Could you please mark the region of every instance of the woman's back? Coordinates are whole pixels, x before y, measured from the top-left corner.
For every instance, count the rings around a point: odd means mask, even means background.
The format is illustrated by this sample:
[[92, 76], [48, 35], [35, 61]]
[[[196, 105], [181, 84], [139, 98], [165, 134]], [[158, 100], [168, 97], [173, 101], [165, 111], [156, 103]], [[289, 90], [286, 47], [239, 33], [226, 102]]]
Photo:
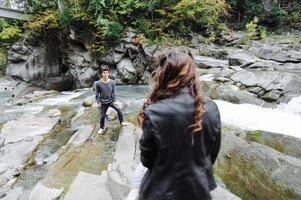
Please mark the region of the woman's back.
[[140, 145], [141, 149], [141, 160], [144, 166], [148, 167], [149, 169], [145, 176], [141, 185], [140, 194], [140, 199], [146, 200], [151, 199], [180, 199], [178, 200], [210, 199], [210, 190], [214, 189], [216, 186], [212, 173], [212, 163], [215, 161], [220, 144], [220, 119], [218, 110], [216, 105], [212, 100], [207, 100], [205, 104], [206, 111], [203, 115], [202, 130], [199, 134], [193, 134], [192, 129], [188, 127], [193, 123], [195, 112], [195, 101], [188, 86], [179, 90], [177, 95], [159, 101], [147, 107], [144, 111], [143, 134]]

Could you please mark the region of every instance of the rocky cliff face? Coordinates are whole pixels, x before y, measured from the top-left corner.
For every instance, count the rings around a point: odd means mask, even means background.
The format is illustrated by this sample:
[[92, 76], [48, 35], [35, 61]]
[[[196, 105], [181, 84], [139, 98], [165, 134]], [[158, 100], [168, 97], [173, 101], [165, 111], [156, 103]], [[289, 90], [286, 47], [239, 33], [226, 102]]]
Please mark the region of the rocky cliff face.
[[[13, 45], [9, 51], [6, 76], [48, 89], [63, 90], [92, 86], [94, 81], [98, 79], [97, 70], [104, 65], [109, 65], [112, 75], [115, 79], [117, 84], [147, 84], [151, 73], [155, 69], [154, 58], [162, 49], [157, 46], [150, 46], [146, 44], [138, 44], [133, 41], [136, 35], [135, 30], [129, 28], [118, 45], [111, 48], [107, 55], [98, 57], [93, 55], [80, 36], [80, 32], [74, 28], [63, 42], [53, 33], [43, 40], [33, 36], [27, 37]], [[233, 46], [239, 41], [239, 37], [232, 38], [224, 36], [224, 46], [201, 44], [200, 36], [194, 35], [191, 41], [190, 49], [195, 57], [200, 77], [204, 84], [204, 89], [208, 96], [214, 99], [221, 99], [236, 103], [249, 103], [258, 105], [269, 106], [288, 101], [292, 98], [301, 94], [300, 86], [301, 63], [300, 44], [295, 44], [285, 41], [281, 42], [277, 41], [262, 43], [253, 41], [238, 48]]]
[[49, 90], [53, 89], [58, 90], [68, 90], [74, 88], [88, 87], [92, 85], [94, 81], [98, 79], [97, 70], [103, 65], [110, 65], [112, 77], [115, 77], [118, 84], [141, 84], [146, 83], [151, 71], [152, 61], [153, 55], [157, 46], [148, 47], [147, 45], [133, 44], [133, 38], [136, 34], [134, 30], [130, 29], [124, 36], [121, 41], [116, 47], [112, 47], [108, 54], [102, 57], [92, 56], [91, 52], [81, 38], [77, 29], [72, 29], [70, 35], [62, 41], [58, 36], [56, 32], [48, 32], [44, 38], [36, 35], [31, 35], [24, 38], [20, 41], [14, 44], [10, 49], [8, 53], [8, 62], [6, 72], [6, 76], [15, 79], [29, 83]]

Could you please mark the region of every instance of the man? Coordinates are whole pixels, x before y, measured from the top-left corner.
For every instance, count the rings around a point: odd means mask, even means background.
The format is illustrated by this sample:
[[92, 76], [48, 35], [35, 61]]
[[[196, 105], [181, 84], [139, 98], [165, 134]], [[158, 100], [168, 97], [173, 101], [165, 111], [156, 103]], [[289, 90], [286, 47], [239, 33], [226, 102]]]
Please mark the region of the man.
[[109, 107], [112, 107], [118, 114], [119, 121], [121, 125], [126, 126], [127, 124], [124, 120], [123, 115], [121, 111], [114, 103], [116, 99], [115, 88], [115, 82], [109, 78], [109, 68], [106, 66], [100, 70], [100, 80], [95, 82], [97, 83], [95, 85], [96, 89], [96, 93], [95, 95], [98, 105], [101, 109], [100, 126], [100, 130], [99, 128], [98, 133], [101, 134], [102, 133], [104, 129], [106, 113]]

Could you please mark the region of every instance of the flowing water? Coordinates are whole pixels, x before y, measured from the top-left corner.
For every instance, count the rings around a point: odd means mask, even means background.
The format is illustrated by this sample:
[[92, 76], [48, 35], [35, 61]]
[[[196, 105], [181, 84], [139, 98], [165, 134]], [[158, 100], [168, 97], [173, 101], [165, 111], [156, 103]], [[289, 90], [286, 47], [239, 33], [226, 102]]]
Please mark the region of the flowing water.
[[[73, 179], [80, 170], [98, 174], [107, 167], [108, 163], [112, 162], [112, 156], [116, 141], [112, 139], [114, 134], [108, 135], [95, 141], [88, 141], [83, 146], [65, 152], [64, 157], [58, 160], [55, 167], [44, 166], [44, 162], [45, 158], [49, 157], [65, 145], [76, 130], [70, 126], [71, 119], [75, 116], [79, 109], [84, 98], [94, 94], [93, 89], [82, 89], [74, 92], [62, 92], [57, 96], [41, 100], [21, 106], [13, 106], [7, 103], [11, 94], [5, 90], [0, 91], [0, 129], [8, 121], [18, 119], [23, 113], [30, 113], [34, 114], [50, 108], [56, 108], [62, 111], [61, 123], [54, 128], [53, 132], [49, 134], [39, 146], [35, 152], [32, 165], [27, 167], [20, 176], [16, 186], [23, 187], [24, 191], [28, 195], [33, 186], [40, 180], [44, 179], [44, 183], [49, 186], [58, 188], [63, 187], [68, 188]], [[266, 108], [248, 104], [234, 104], [219, 100], [215, 100], [220, 110], [222, 123], [246, 130], [261, 130], [293, 136], [301, 138], [301, 96], [292, 99], [288, 104], [281, 104], [276, 109]], [[149, 90], [149, 86], [130, 85], [125, 86], [117, 86], [117, 98], [126, 104], [126, 108], [124, 112], [126, 117], [134, 116], [139, 110], [145, 97]], [[116, 129], [115, 134], [119, 131]]]

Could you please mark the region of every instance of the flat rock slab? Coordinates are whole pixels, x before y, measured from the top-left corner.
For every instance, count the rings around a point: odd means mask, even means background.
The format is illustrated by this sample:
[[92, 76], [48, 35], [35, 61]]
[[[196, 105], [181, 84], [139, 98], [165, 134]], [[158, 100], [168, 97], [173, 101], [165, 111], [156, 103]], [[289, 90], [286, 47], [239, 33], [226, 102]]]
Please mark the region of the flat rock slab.
[[62, 194], [63, 193], [63, 189], [61, 189], [49, 188], [45, 186], [41, 183], [38, 183], [33, 190], [30, 195], [28, 200], [58, 200]]
[[212, 200], [239, 200], [241, 199], [227, 190], [223, 189], [223, 188], [218, 186], [217, 188], [216, 188], [212, 191], [211, 192]]
[[107, 178], [105, 173], [104, 172], [101, 176], [87, 173], [85, 172], [80, 171], [75, 179], [71, 185], [69, 190], [64, 199], [65, 200], [112, 200], [112, 199], [111, 195], [107, 189], [106, 182]]
[[38, 116], [27, 114], [16, 120], [10, 121], [6, 123], [3, 127], [2, 131], [2, 136], [5, 137], [5, 144], [17, 142], [22, 140], [28, 137], [32, 137], [45, 134], [49, 132], [54, 126], [58, 121], [58, 118], [50, 118], [46, 116]]

